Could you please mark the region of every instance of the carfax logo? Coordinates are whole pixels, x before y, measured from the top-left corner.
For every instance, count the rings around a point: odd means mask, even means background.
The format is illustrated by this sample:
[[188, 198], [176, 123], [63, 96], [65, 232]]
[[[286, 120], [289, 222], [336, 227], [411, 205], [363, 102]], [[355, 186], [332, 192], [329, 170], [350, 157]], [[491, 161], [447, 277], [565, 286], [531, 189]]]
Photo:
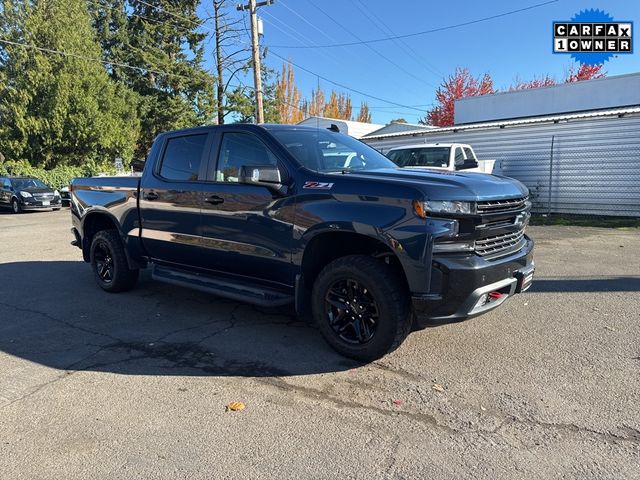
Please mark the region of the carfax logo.
[[614, 21], [612, 17], [603, 11], [591, 9], [582, 11], [574, 16], [570, 21], [563, 21], [553, 22], [553, 52], [570, 54], [577, 61], [583, 64], [598, 65], [603, 63], [615, 55], [633, 53], [633, 21]]

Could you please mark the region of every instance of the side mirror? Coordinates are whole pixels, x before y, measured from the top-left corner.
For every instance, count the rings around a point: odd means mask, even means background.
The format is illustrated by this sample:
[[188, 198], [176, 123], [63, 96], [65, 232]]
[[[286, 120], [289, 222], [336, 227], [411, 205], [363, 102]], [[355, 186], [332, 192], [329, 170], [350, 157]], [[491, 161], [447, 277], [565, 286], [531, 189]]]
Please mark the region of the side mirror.
[[131, 168], [132, 168], [134, 172], [143, 172], [145, 163], [145, 161], [141, 160], [133, 160], [131, 163]]
[[277, 166], [269, 165], [250, 165], [248, 166], [241, 166], [239, 170], [239, 183], [258, 185], [273, 189], [279, 190], [282, 186], [281, 173]]

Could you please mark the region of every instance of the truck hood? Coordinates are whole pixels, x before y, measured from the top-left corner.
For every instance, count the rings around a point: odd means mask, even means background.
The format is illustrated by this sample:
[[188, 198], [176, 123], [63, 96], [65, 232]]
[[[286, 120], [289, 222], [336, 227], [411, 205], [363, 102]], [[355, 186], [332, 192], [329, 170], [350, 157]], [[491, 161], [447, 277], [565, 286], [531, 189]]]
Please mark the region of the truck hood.
[[407, 168], [383, 169], [368, 171], [349, 172], [346, 176], [404, 184], [409, 184], [420, 189], [424, 194], [426, 199], [437, 200], [481, 201], [486, 200], [521, 197], [528, 195], [528, 189], [520, 182], [509, 177], [473, 172], [457, 172]]

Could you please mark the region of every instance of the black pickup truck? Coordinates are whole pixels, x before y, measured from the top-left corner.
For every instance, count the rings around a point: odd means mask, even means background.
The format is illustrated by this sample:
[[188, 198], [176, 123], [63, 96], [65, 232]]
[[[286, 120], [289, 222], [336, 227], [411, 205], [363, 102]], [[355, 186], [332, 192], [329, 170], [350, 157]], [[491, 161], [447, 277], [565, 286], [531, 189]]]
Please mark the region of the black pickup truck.
[[533, 275], [533, 243], [524, 233], [531, 212], [527, 188], [513, 179], [479, 173], [440, 172], [400, 168], [374, 149], [357, 140], [334, 131], [299, 126], [238, 124], [197, 128], [160, 134], [154, 142], [141, 177], [106, 177], [74, 179], [71, 189], [72, 232], [86, 262], [91, 263], [98, 286], [111, 293], [133, 288], [141, 268], [150, 267], [156, 280], [206, 291], [216, 295], [265, 306], [293, 305], [300, 315], [309, 310], [327, 342], [340, 353], [361, 360], [373, 360], [398, 347], [414, 325], [460, 320], [492, 310], [511, 296], [529, 288]]

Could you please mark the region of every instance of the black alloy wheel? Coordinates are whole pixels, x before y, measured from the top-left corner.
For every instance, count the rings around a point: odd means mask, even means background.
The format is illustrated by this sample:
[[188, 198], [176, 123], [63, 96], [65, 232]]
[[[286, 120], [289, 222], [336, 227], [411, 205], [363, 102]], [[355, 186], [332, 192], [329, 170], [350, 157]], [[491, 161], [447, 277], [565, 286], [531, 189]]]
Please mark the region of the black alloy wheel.
[[99, 240], [94, 247], [94, 254], [96, 274], [100, 280], [106, 284], [110, 284], [113, 280], [115, 271], [113, 257], [113, 255], [108, 245], [105, 241]]
[[136, 284], [140, 270], [129, 268], [126, 255], [122, 241], [117, 231], [113, 230], [104, 230], [96, 233], [91, 241], [90, 254], [90, 260], [97, 284], [105, 291], [115, 293], [130, 290]]
[[376, 360], [399, 346], [409, 333], [412, 322], [408, 289], [400, 271], [383, 260], [364, 255], [348, 255], [334, 260], [325, 266], [314, 281], [311, 297], [312, 311], [315, 322], [328, 344], [341, 354], [360, 361], [369, 361]]
[[15, 198], [14, 198], [11, 203], [12, 213], [17, 214], [21, 212], [21, 207], [17, 199]]
[[356, 279], [349, 278], [335, 282], [330, 286], [325, 298], [325, 313], [330, 326], [337, 336], [342, 340], [351, 344], [365, 344], [373, 338], [376, 332], [379, 318], [379, 311], [378, 306], [370, 290]]

